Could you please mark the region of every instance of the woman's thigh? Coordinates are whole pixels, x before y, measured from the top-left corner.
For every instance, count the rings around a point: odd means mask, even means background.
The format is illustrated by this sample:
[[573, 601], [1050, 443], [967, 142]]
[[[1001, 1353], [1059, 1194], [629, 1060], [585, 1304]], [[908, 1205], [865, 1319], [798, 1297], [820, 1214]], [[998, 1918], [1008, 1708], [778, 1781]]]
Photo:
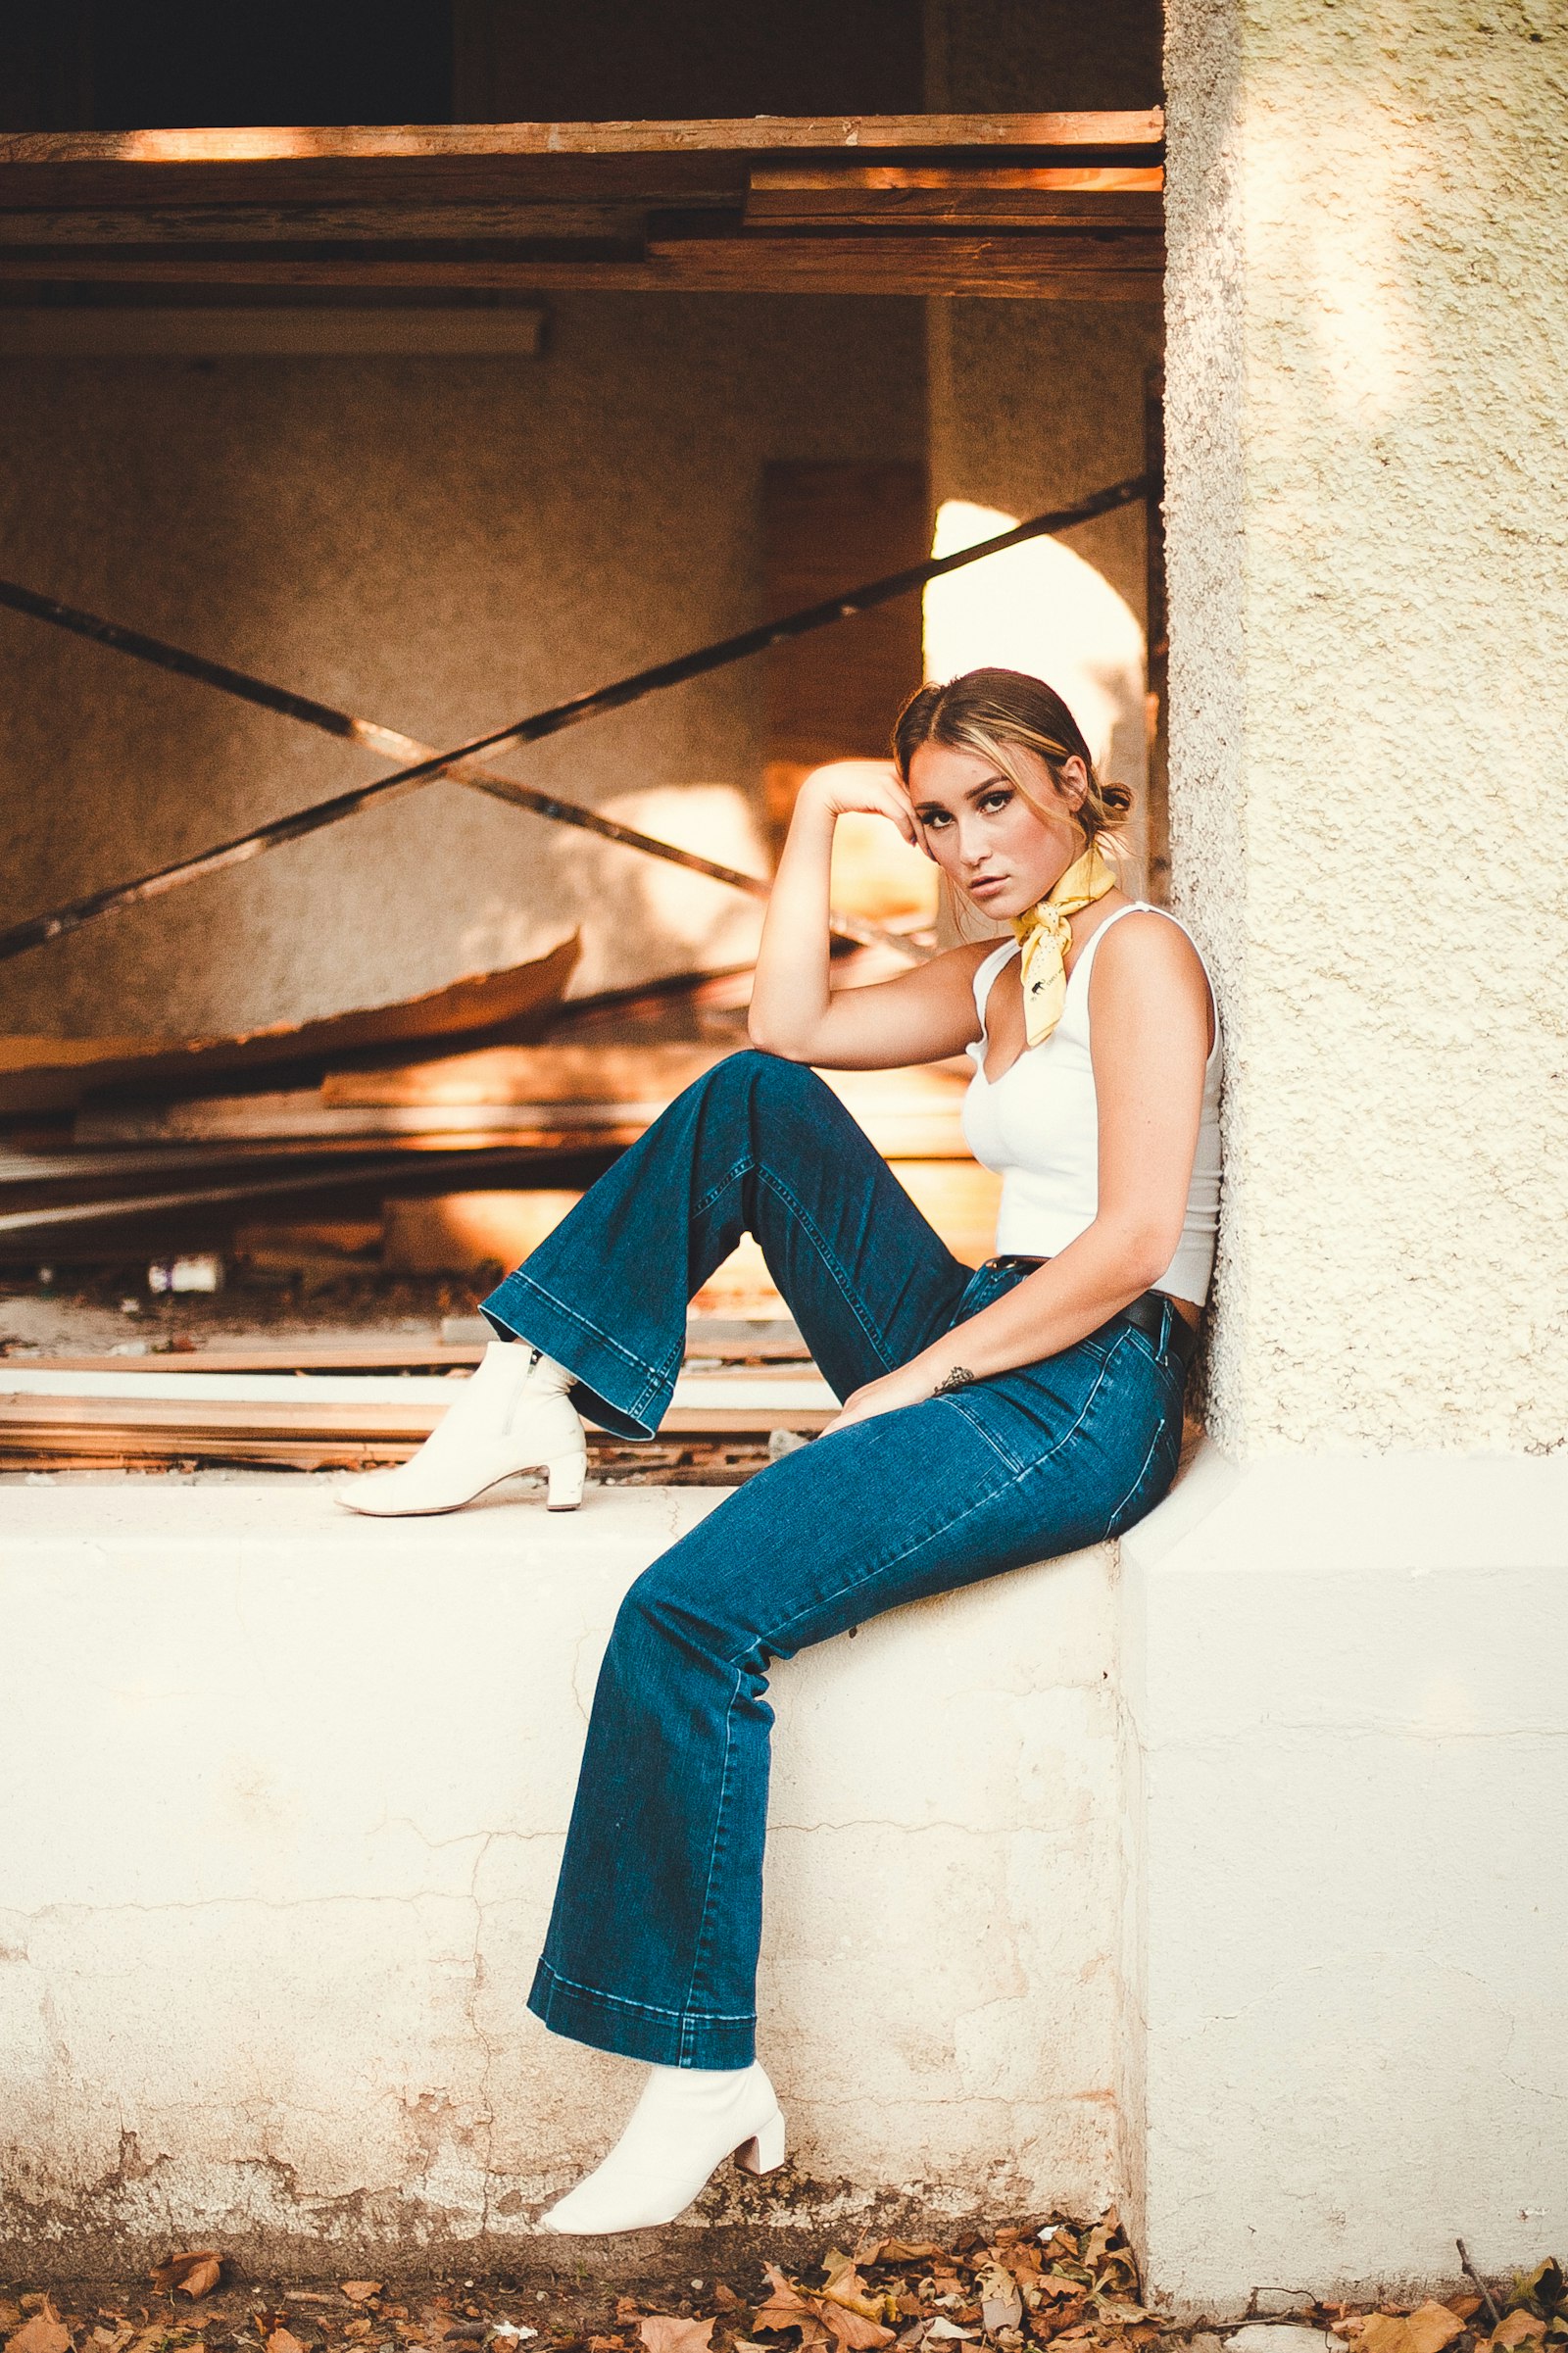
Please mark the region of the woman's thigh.
[[1106, 1347], [1095, 1340], [1016, 1374], [831, 1433], [750, 1481], [644, 1575], [632, 1597], [738, 1667], [751, 1669], [833, 1636], [887, 1609], [1100, 1541], [1154, 1498], [1173, 1471], [1180, 1429], [1180, 1394], [1148, 1352], [1119, 1338]]

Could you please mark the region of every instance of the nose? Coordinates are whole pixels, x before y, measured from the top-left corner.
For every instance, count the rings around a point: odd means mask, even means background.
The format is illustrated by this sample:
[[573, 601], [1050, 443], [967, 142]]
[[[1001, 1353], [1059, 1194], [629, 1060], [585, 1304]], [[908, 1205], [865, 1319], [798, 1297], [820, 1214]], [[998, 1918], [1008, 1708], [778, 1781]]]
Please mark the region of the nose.
[[965, 873], [971, 875], [985, 864], [990, 847], [977, 816], [970, 811], [959, 816], [957, 827], [957, 844], [959, 863]]

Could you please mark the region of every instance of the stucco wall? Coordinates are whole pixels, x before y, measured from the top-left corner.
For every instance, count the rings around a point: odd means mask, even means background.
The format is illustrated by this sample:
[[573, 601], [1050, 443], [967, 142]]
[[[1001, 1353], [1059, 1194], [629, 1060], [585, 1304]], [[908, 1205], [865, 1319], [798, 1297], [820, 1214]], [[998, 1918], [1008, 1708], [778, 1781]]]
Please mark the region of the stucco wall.
[[1558, 837], [1568, 785], [1568, 479], [1561, 463], [1568, 413], [1568, 19], [1546, 0], [1462, 10], [1450, 0], [1172, 0], [1166, 56], [1170, 105], [1168, 423], [1174, 871], [1178, 898], [1210, 948], [1223, 989], [1229, 1043], [1227, 1203], [1211, 1423], [1231, 1450], [1398, 1445], [1534, 1449], [1561, 1444], [1568, 1415], [1568, 892]]
[[[924, 458], [923, 306], [911, 300], [576, 296], [556, 302], [542, 360], [25, 362], [0, 366], [0, 539], [6, 571], [37, 587], [442, 744], [739, 627], [759, 612], [760, 468], [766, 460]], [[685, 965], [693, 951], [745, 953], [746, 902], [694, 880], [678, 927], [662, 918], [648, 862], [446, 785], [0, 968], [0, 1025], [72, 1034], [114, 1028], [199, 1032], [417, 991], [585, 929], [579, 990]], [[0, 821], [7, 906], [18, 915], [159, 864], [377, 772], [379, 764], [295, 726], [9, 615], [0, 618]], [[754, 795], [762, 763], [760, 671], [754, 662], [512, 758], [512, 772], [598, 805], [646, 787], [720, 783]], [[703, 848], [743, 864], [739, 841], [714, 845], [708, 813]]]

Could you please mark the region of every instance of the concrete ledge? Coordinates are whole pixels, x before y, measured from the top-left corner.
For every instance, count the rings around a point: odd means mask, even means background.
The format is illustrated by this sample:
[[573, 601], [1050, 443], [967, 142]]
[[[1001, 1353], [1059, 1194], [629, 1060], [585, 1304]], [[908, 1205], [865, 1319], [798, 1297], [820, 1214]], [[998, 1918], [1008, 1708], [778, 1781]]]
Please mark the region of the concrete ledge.
[[[597, 1490], [580, 1515], [547, 1520], [537, 1500], [496, 1501], [438, 1522], [368, 1523], [337, 1511], [319, 1480], [285, 1477], [206, 1486], [148, 1479], [6, 1487], [0, 1579], [9, 1664], [0, 1733], [0, 2124], [4, 2263], [34, 2277], [183, 2238], [320, 2263], [449, 2239], [512, 2243], [615, 2131], [638, 2071], [548, 2036], [522, 2007], [549, 1902], [600, 1651], [621, 1593], [648, 1561], [720, 1499], [712, 1491]], [[762, 2002], [765, 2052], [792, 2117], [796, 2171], [762, 2197], [715, 2190], [700, 2219], [800, 2230], [895, 2196], [938, 2213], [1097, 2203], [1122, 2186], [1114, 2098], [1120, 1879], [1112, 1556], [1107, 1547], [902, 1612], [781, 1668]]]
[[1128, 1841], [1139, 1860], [1128, 1967], [1136, 1992], [1123, 2076], [1138, 2237], [1159, 2297], [1183, 2314], [1241, 2310], [1253, 2286], [1309, 2287], [1324, 2295], [1452, 2284], [1458, 2232], [1485, 2274], [1532, 2263], [1568, 2233], [1568, 1458], [1406, 1456], [1278, 1459], [1236, 1469], [1208, 1451], [1163, 1507], [1121, 1543], [1122, 1653], [1129, 1721]]

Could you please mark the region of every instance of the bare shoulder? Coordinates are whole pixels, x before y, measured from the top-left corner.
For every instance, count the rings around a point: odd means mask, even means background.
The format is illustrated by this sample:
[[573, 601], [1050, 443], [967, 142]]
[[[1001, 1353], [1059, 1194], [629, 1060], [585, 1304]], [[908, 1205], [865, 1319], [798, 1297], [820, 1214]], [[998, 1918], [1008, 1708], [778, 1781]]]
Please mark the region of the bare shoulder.
[[996, 941], [984, 941], [977, 943], [964, 943], [932, 956], [915, 968], [933, 988], [971, 998], [976, 974], [988, 956], [1003, 943]]
[[1206, 993], [1207, 981], [1202, 961], [1190, 936], [1178, 921], [1158, 910], [1135, 907], [1109, 926], [1097, 954], [1090, 986], [1097, 994], [1102, 978], [1114, 989], [1122, 979], [1132, 983], [1186, 982]]
[[1134, 909], [1110, 927], [1097, 955], [1090, 981], [1090, 1000], [1096, 1015], [1143, 1020], [1158, 1010], [1182, 1020], [1200, 1012], [1211, 1039], [1213, 1016], [1208, 977], [1196, 946], [1179, 922], [1153, 909]]

